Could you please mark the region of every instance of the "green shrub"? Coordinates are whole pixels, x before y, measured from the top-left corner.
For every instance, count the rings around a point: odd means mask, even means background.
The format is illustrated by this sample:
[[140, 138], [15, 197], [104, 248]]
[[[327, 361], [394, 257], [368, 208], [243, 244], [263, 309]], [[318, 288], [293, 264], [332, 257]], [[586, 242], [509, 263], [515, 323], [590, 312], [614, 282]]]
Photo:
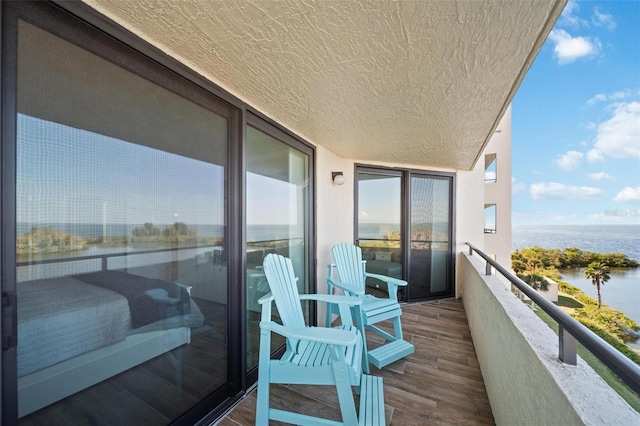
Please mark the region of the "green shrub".
[[610, 334], [604, 330], [597, 324], [592, 321], [577, 318], [580, 322], [604, 340], [630, 359], [635, 363], [640, 365], [640, 354], [630, 348], [623, 342]]
[[569, 295], [574, 295], [580, 293], [582, 293], [582, 290], [577, 287], [570, 284], [566, 282], [560, 280], [556, 282], [558, 282], [559, 290]]
[[584, 305], [592, 305], [597, 307], [597, 301], [594, 299], [588, 296], [583, 293], [579, 293], [575, 295], [575, 298]]

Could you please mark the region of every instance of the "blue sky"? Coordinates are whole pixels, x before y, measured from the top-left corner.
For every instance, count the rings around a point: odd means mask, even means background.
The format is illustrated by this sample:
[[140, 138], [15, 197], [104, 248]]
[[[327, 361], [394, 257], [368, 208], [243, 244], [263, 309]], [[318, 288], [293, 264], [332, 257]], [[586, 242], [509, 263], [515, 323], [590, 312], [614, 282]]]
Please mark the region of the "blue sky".
[[17, 207], [18, 222], [30, 224], [34, 226], [53, 223], [114, 223], [138, 225], [147, 222], [164, 225], [179, 221], [189, 224], [224, 224], [224, 167], [217, 165], [95, 133], [20, 114], [18, 118]]
[[515, 96], [512, 106], [512, 172], [513, 180], [512, 221], [514, 225], [531, 224], [640, 224], [640, 1], [572, 1], [567, 5]]

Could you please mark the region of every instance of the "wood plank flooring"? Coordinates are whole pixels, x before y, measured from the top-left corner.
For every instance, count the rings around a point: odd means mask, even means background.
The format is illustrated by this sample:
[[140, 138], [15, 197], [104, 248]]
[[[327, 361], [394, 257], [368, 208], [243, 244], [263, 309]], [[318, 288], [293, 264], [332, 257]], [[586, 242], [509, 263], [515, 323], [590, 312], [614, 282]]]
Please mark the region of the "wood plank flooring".
[[[373, 367], [371, 373], [384, 377], [384, 385], [387, 425], [409, 426], [450, 425], [493, 425], [494, 421], [475, 352], [463, 306], [461, 300], [443, 300], [403, 305], [402, 324], [405, 338], [415, 344], [415, 353], [380, 370]], [[275, 408], [290, 409], [312, 415], [318, 415], [335, 420], [341, 420], [334, 388], [317, 386], [288, 386], [272, 385], [271, 406]], [[255, 424], [256, 393], [255, 389], [224, 418], [217, 423], [221, 426], [246, 426]], [[368, 341], [371, 348], [381, 343], [381, 337], [368, 333]], [[390, 321], [386, 326], [392, 330]]]

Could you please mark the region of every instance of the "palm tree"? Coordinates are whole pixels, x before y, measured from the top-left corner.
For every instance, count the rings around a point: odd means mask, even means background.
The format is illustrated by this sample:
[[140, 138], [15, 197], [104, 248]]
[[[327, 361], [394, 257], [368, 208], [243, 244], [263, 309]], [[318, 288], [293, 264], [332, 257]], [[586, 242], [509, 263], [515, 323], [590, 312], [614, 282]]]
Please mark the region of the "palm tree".
[[591, 262], [587, 267], [584, 272], [584, 277], [587, 279], [591, 279], [592, 283], [596, 288], [597, 296], [597, 305], [599, 309], [601, 305], [601, 297], [600, 286], [602, 285], [610, 279], [609, 272], [609, 267], [605, 263], [599, 262]]

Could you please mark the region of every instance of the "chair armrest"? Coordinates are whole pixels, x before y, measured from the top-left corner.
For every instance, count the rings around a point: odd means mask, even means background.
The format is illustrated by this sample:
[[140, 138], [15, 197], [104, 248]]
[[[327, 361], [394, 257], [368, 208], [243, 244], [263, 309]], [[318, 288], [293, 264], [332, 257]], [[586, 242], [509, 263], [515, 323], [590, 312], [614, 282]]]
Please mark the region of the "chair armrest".
[[365, 293], [364, 289], [361, 289], [352, 285], [333, 280], [330, 276], [327, 280], [328, 283], [344, 291], [361, 296], [365, 294]]
[[259, 304], [263, 304], [272, 302], [274, 299], [274, 297], [271, 292], [269, 292], [260, 298], [258, 301]]
[[300, 294], [300, 300], [314, 300], [334, 304], [346, 304], [351, 306], [362, 305], [362, 299], [358, 297], [347, 296], [337, 295], [313, 294]]
[[406, 286], [407, 282], [403, 280], [383, 275], [371, 273], [365, 273], [365, 276], [380, 280], [387, 283], [387, 289], [390, 299], [397, 301], [397, 294], [399, 286]]
[[285, 337], [292, 339], [316, 342], [342, 346], [354, 346], [359, 340], [359, 336], [352, 331], [329, 328], [317, 327], [312, 327], [292, 328], [286, 327], [271, 321], [260, 321], [260, 328], [272, 331]]
[[403, 280], [383, 275], [371, 273], [365, 273], [366, 276], [380, 280], [388, 284], [392, 284], [398, 286], [406, 286], [407, 282]]

